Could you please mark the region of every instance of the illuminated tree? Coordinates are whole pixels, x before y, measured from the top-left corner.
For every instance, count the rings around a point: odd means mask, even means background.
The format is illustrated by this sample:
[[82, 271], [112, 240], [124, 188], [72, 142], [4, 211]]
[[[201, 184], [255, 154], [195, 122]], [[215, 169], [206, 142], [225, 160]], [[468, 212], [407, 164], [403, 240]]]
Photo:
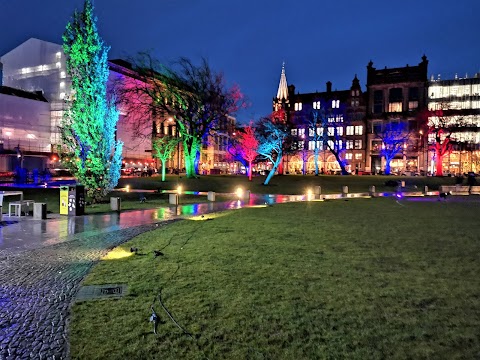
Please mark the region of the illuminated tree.
[[122, 143], [115, 140], [116, 125], [118, 121], [119, 115], [115, 105], [115, 99], [107, 97], [107, 83], [109, 72], [107, 58], [109, 47], [105, 46], [97, 31], [96, 18], [93, 13], [93, 5], [91, 0], [85, 0], [83, 12], [75, 12], [63, 35], [63, 49], [66, 55], [67, 70], [72, 79], [72, 91], [71, 98], [67, 100], [69, 107], [61, 126], [63, 159], [70, 158], [67, 164], [75, 177], [86, 187], [88, 196], [96, 203], [117, 185], [120, 174], [122, 158]]
[[319, 172], [318, 162], [320, 150], [320, 144], [323, 144], [323, 123], [322, 118], [325, 117], [323, 109], [314, 109], [310, 112], [307, 124], [309, 139], [314, 142], [314, 155], [315, 171], [315, 175], [318, 176]]
[[407, 128], [406, 124], [403, 122], [388, 122], [383, 128], [381, 132], [376, 133], [377, 137], [381, 138], [382, 144], [381, 155], [385, 157], [386, 164], [385, 165], [385, 174], [389, 176], [391, 168], [391, 162], [395, 157], [399, 153], [403, 150], [405, 150], [405, 147], [410, 137], [410, 133]]
[[252, 163], [256, 158], [258, 154], [257, 149], [259, 143], [255, 135], [255, 129], [250, 125], [243, 129], [243, 131], [239, 132], [238, 138], [239, 136], [238, 144], [241, 156], [245, 159], [248, 164], [248, 175], [250, 182], [252, 179]]
[[259, 143], [257, 152], [265, 159], [269, 160], [273, 165], [263, 184], [267, 185], [277, 170], [282, 159], [285, 143], [289, 136], [287, 127], [284, 121], [273, 116], [272, 117], [261, 119], [256, 129], [257, 138]]
[[456, 141], [455, 136], [456, 134], [470, 130], [472, 129], [465, 126], [463, 117], [456, 114], [456, 112], [448, 108], [448, 104], [440, 104], [438, 110], [425, 111], [422, 116], [427, 118], [426, 121], [428, 128], [429, 139], [433, 139], [433, 145], [431, 142], [431, 148], [435, 151], [436, 171], [436, 176], [443, 176], [443, 158], [451, 152]]
[[172, 117], [181, 136], [184, 152], [187, 178], [195, 177], [198, 173], [198, 161], [200, 153], [201, 145], [207, 141], [208, 136], [218, 130], [223, 123], [227, 122], [227, 117], [235, 114], [237, 110], [245, 105], [242, 94], [237, 86], [227, 88], [222, 74], [213, 71], [204, 58], [199, 66], [194, 64], [188, 59], [182, 57], [170, 68], [153, 59], [149, 54], [141, 53], [135, 61], [136, 83], [128, 88], [122, 90], [122, 100], [127, 110], [142, 115], [138, 116], [137, 127], [143, 129], [152, 125], [152, 118], [161, 118]]
[[165, 181], [166, 169], [166, 162], [171, 158], [175, 151], [175, 149], [180, 140], [178, 137], [164, 136], [160, 138], [156, 138], [153, 142], [153, 147], [154, 151], [153, 156], [161, 160], [162, 166], [162, 182]]

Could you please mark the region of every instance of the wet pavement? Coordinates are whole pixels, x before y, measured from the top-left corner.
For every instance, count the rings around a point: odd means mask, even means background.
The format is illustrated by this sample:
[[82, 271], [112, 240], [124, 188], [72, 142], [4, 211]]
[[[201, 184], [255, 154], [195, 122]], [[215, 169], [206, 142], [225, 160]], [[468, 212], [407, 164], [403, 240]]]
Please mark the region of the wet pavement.
[[[28, 218], [4, 217], [3, 225], [0, 229], [0, 359], [63, 359], [69, 357], [68, 342], [68, 323], [69, 309], [82, 280], [93, 265], [112, 248], [140, 234], [160, 227], [176, 219], [219, 211], [237, 209], [250, 206], [309, 200], [307, 196], [253, 195], [246, 201], [237, 200], [184, 205], [163, 208], [71, 217], [55, 215], [46, 220], [35, 220]], [[411, 198], [417, 201], [438, 201], [438, 196], [433, 197]], [[331, 198], [340, 198], [337, 194]], [[360, 197], [349, 193], [353, 197]]]

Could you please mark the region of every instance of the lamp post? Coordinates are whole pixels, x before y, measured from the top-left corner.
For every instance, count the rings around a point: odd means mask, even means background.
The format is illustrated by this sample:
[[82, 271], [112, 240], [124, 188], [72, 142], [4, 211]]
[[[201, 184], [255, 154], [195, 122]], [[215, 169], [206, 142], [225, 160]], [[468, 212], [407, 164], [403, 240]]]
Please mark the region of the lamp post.
[[403, 146], [403, 172], [405, 173], [407, 169], [406, 157], [407, 143], [404, 143]]

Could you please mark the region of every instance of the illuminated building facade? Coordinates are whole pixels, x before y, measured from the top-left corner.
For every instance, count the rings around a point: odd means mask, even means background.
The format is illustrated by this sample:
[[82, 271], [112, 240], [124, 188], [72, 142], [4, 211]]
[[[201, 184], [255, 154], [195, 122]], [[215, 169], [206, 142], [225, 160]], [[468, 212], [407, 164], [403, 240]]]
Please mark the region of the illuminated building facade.
[[[480, 173], [480, 78], [478, 73], [471, 77], [467, 75], [463, 78], [456, 77], [450, 80], [436, 79], [430, 78], [428, 89], [428, 107], [430, 116], [428, 120], [430, 126], [443, 128], [442, 137], [444, 141], [446, 135], [450, 137], [451, 150], [442, 158], [444, 174], [462, 174], [470, 172]], [[430, 171], [434, 172], [435, 168], [434, 164], [437, 160], [434, 152], [429, 152], [429, 159]], [[432, 148], [435, 141], [434, 134], [429, 134], [428, 143]]]
[[[295, 93], [295, 85], [287, 85], [285, 69], [283, 64], [277, 95], [273, 100], [273, 110], [277, 111], [281, 109], [285, 110], [287, 124], [289, 125], [292, 136], [297, 139], [295, 144], [296, 152], [292, 154], [285, 154], [283, 160], [283, 172], [291, 174], [310, 173], [315, 172], [315, 158], [314, 154], [316, 147], [319, 152], [317, 166], [325, 173], [337, 173], [341, 170], [339, 163], [329, 147], [325, 142], [331, 142], [336, 141], [341, 158], [346, 165], [346, 170], [353, 173], [360, 173], [365, 171], [366, 148], [366, 132], [365, 123], [366, 95], [362, 90], [356, 74], [349, 90], [332, 90], [332, 82], [326, 82], [326, 91], [310, 93]], [[326, 111], [328, 126], [319, 123], [316, 132], [308, 126], [308, 119], [312, 112], [321, 108]], [[318, 134], [322, 134], [325, 128], [328, 136], [319, 141]]]
[[367, 67], [367, 153], [366, 170], [374, 174], [385, 172], [385, 158], [382, 154], [382, 149], [390, 144], [385, 144], [384, 135], [387, 129], [395, 125], [404, 130], [408, 138], [404, 142], [401, 149], [390, 163], [392, 173], [409, 175], [419, 173], [424, 173], [427, 169], [426, 151], [423, 143], [424, 135], [424, 128], [419, 117], [426, 108], [427, 104], [427, 92], [428, 82], [427, 74], [428, 61], [425, 55], [419, 65], [394, 68], [375, 69], [371, 60]]

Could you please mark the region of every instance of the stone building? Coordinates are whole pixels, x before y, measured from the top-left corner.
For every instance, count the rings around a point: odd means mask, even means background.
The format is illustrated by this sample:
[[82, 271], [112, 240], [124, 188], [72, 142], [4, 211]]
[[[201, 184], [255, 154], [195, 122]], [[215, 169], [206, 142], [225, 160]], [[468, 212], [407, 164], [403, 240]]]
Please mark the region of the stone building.
[[385, 159], [382, 155], [382, 147], [386, 146], [382, 136], [388, 127], [396, 124], [408, 134], [408, 138], [404, 142], [402, 148], [391, 162], [392, 173], [405, 174], [414, 174], [426, 171], [426, 160], [423, 142], [424, 129], [420, 116], [427, 106], [427, 91], [428, 83], [427, 73], [428, 61], [425, 54], [418, 65], [393, 68], [375, 69], [371, 60], [367, 67], [367, 104], [366, 115], [367, 123], [366, 170], [374, 173], [382, 173], [385, 169]]
[[[296, 147], [297, 152], [285, 155], [283, 161], [284, 173], [313, 173], [315, 169], [315, 148], [319, 150], [318, 166], [325, 173], [338, 173], [340, 169], [339, 162], [331, 151], [333, 142], [337, 142], [341, 160], [346, 164], [346, 170], [353, 173], [361, 173], [365, 171], [366, 149], [366, 136], [365, 121], [366, 97], [361, 88], [360, 83], [356, 75], [352, 81], [351, 88], [344, 90], [332, 90], [332, 83], [328, 80], [325, 91], [309, 93], [295, 93], [295, 85], [288, 86], [286, 78], [285, 68], [283, 65], [277, 95], [273, 100], [273, 110], [277, 111], [281, 109], [285, 110], [286, 117], [292, 136], [297, 137]], [[308, 124], [311, 113], [322, 109], [325, 111], [325, 120], [329, 124], [319, 124], [316, 133]], [[328, 132], [327, 136], [323, 137], [323, 130]]]

